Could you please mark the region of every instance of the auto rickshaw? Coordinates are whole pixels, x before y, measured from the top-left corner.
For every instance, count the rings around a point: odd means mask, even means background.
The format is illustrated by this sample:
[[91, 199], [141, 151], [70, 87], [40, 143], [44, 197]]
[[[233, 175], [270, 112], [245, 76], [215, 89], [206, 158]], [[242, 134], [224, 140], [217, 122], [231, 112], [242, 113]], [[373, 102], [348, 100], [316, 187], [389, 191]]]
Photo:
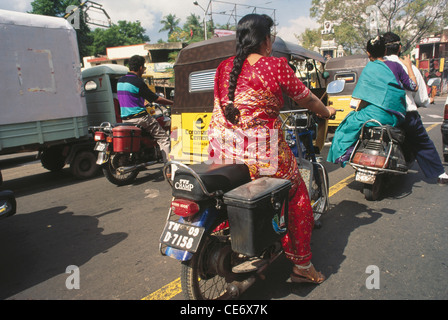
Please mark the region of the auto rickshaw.
[[[214, 95], [214, 78], [217, 66], [224, 60], [234, 55], [236, 44], [235, 35], [219, 37], [192, 44], [181, 50], [174, 66], [175, 78], [175, 90], [174, 103], [172, 107], [171, 144], [171, 159], [187, 163], [201, 162], [207, 159], [208, 138], [207, 131], [213, 109]], [[298, 45], [284, 41], [277, 36], [273, 46], [273, 56], [280, 57], [285, 57], [292, 66], [296, 66], [300, 62], [307, 65], [308, 71], [318, 69], [315, 62], [325, 63], [324, 57], [317, 52], [309, 51]], [[315, 143], [318, 148], [322, 149], [327, 133], [327, 121], [319, 122], [317, 137]], [[318, 78], [318, 88], [311, 88], [312, 92], [326, 104], [326, 99], [324, 82], [321, 74]], [[285, 97], [283, 110], [301, 109], [290, 99]]]
[[88, 68], [82, 71], [82, 75], [85, 95], [88, 112], [88, 122], [89, 126], [97, 126], [104, 122], [115, 123], [121, 123], [119, 104], [116, 96], [118, 79], [128, 73], [128, 68], [122, 65], [110, 64]]
[[328, 60], [325, 66], [325, 70], [329, 75], [328, 82], [336, 80], [345, 80], [345, 86], [342, 92], [335, 94], [328, 94], [328, 103], [333, 107], [338, 110], [335, 119], [328, 121], [328, 129], [334, 132], [337, 127], [347, 115], [347, 114], [353, 110], [350, 106], [350, 102], [352, 98], [352, 94], [355, 88], [362, 71], [369, 61], [368, 55], [354, 55], [350, 56], [345, 56]]

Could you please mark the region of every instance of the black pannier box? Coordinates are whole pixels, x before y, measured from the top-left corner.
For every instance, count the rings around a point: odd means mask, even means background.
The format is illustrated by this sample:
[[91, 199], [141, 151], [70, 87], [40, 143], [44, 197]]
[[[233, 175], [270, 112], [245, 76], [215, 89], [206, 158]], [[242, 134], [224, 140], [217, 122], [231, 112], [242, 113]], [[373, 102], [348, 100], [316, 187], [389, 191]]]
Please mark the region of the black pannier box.
[[287, 220], [289, 192], [291, 188], [291, 183], [289, 180], [267, 177], [263, 177], [245, 184], [224, 194], [223, 201], [227, 206], [230, 228], [232, 250], [250, 257], [259, 256], [266, 248], [284, 235], [284, 232], [279, 232], [273, 229], [273, 219], [278, 222], [283, 211], [286, 228]]

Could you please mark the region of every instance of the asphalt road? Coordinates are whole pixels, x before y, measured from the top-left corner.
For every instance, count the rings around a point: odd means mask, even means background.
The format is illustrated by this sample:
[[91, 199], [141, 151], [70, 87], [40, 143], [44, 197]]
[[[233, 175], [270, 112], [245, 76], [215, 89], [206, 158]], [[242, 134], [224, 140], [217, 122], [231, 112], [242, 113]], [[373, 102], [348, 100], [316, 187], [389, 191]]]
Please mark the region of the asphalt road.
[[[17, 195], [18, 213], [0, 222], [0, 299], [117, 300], [164, 299], [179, 300], [184, 298], [177, 285], [180, 272], [179, 263], [171, 258], [161, 256], [158, 251], [158, 240], [163, 227], [170, 201], [170, 187], [162, 178], [159, 166], [140, 174], [132, 186], [118, 187], [108, 182], [101, 174], [87, 181], [74, 180], [67, 168], [58, 173], [47, 172], [31, 155], [0, 157], [4, 182], [2, 188], [13, 190]], [[448, 187], [442, 187], [424, 177], [416, 164], [407, 175], [389, 182], [380, 201], [370, 202], [365, 200], [361, 191], [361, 185], [353, 180], [354, 170], [350, 167], [343, 168], [324, 162], [330, 173], [332, 191], [330, 212], [322, 218], [323, 228], [314, 231], [312, 240], [313, 264], [328, 277], [321, 286], [289, 283], [290, 264], [283, 258], [271, 267], [266, 280], [258, 282], [240, 298], [250, 300], [296, 300], [311, 299], [328, 300], [427, 299], [444, 300], [448, 298], [448, 219], [446, 219], [448, 203]], [[420, 112], [431, 137], [440, 153], [442, 149], [440, 128], [443, 98], [438, 97], [435, 105]], [[79, 289], [72, 280], [74, 267], [79, 273]], [[379, 288], [371, 288], [371, 276], [378, 275]], [[322, 154], [325, 160], [328, 145]]]

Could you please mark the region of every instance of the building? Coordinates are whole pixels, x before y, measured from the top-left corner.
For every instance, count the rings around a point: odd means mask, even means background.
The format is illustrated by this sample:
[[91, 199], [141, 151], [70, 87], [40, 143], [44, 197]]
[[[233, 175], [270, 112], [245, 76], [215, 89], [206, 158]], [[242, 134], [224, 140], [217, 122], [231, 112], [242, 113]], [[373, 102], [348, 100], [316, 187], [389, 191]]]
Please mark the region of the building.
[[343, 49], [342, 45], [337, 45], [336, 41], [334, 39], [332, 40], [327, 40], [329, 41], [322, 40], [320, 49], [319, 47], [318, 49], [319, 53], [323, 56], [324, 56], [326, 60], [333, 58], [341, 57], [345, 55], [344, 49]]
[[416, 60], [416, 65], [425, 77], [427, 79], [436, 77], [442, 79], [440, 88], [441, 92], [448, 92], [448, 27], [445, 27], [442, 33], [428, 36], [421, 39], [419, 44], [417, 45]]
[[187, 45], [179, 42], [175, 42], [171, 43], [166, 43], [150, 44], [146, 43], [134, 45], [114, 47], [106, 48], [106, 56], [94, 57], [84, 57], [83, 60], [84, 69], [104, 64], [115, 64], [127, 66], [129, 58], [135, 55], [140, 55], [146, 58], [146, 72], [144, 76], [155, 88], [156, 92], [160, 93], [169, 98], [174, 89], [174, 81], [172, 80], [174, 76], [173, 69], [173, 63], [168, 62], [170, 53], [181, 51], [180, 50]]

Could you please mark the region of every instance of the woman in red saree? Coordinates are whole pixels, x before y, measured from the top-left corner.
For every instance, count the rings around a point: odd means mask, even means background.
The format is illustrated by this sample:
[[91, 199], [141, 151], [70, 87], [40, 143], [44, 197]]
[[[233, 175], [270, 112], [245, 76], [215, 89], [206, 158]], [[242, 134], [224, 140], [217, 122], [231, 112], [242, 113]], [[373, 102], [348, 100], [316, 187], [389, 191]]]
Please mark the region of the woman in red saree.
[[291, 276], [292, 281], [321, 283], [325, 278], [321, 273], [316, 271], [311, 262], [310, 240], [314, 222], [313, 214], [307, 190], [299, 172], [296, 160], [284, 138], [281, 128], [281, 122], [278, 117], [283, 104], [283, 91], [302, 107], [307, 108], [322, 117], [329, 117], [336, 111], [332, 108], [326, 108], [323, 104], [296, 76], [285, 58], [270, 57], [272, 49], [271, 28], [274, 22], [268, 15], [249, 14], [239, 21], [236, 34], [237, 42], [237, 54], [221, 63], [216, 72], [214, 92], [214, 109], [209, 128], [209, 161], [215, 163], [245, 163], [249, 168], [252, 179], [267, 176], [288, 179], [293, 183], [290, 194], [288, 231], [282, 241], [287, 258], [295, 264]]

